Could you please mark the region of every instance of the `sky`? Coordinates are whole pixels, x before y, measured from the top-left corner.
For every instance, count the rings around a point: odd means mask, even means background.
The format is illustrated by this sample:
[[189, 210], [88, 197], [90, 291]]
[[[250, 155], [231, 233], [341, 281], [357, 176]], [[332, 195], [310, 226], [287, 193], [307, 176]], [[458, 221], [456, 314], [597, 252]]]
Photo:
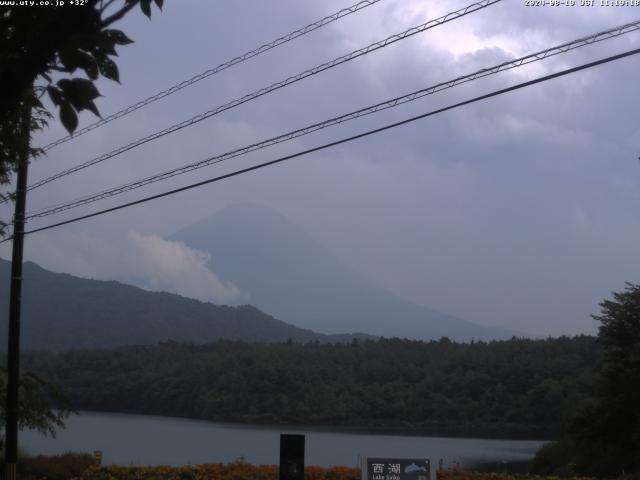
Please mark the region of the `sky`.
[[[219, 303], [241, 302], [244, 293], [209, 267], [207, 254], [166, 239], [173, 233], [229, 205], [249, 202], [273, 207], [353, 268], [406, 299], [482, 324], [499, 325], [540, 336], [596, 332], [598, 304], [628, 282], [640, 283], [640, 124], [637, 105], [640, 57], [636, 56], [486, 100], [268, 168], [143, 205], [27, 237], [25, 257], [53, 270], [99, 279], [135, 279], [138, 285]], [[506, 0], [331, 69], [29, 193], [29, 212], [233, 149], [521, 56], [640, 19], [640, 6], [580, 6], [527, 6], [524, 0]], [[118, 49], [121, 84], [100, 80], [98, 108], [105, 116], [351, 4], [344, 0], [218, 0], [167, 0], [162, 13], [155, 9], [150, 21], [136, 10], [117, 25], [136, 42]], [[30, 183], [312, 67], [472, 3], [455, 0], [383, 0], [373, 6], [202, 81], [178, 93], [54, 149], [31, 165]], [[375, 128], [567, 68], [640, 47], [640, 34], [635, 32], [434, 94], [394, 109], [328, 129], [89, 206], [29, 223], [33, 228], [262, 162]], [[65, 135], [56, 121], [33, 141], [41, 145]], [[93, 121], [92, 114], [81, 114], [81, 127]], [[10, 258], [9, 245], [0, 245], [0, 256]]]

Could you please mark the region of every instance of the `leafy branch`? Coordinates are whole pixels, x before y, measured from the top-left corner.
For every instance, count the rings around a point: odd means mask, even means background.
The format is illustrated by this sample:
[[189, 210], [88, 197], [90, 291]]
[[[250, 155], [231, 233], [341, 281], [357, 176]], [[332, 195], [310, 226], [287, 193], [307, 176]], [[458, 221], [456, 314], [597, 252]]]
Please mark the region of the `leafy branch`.
[[[47, 9], [7, 7], [0, 11], [0, 107], [0, 186], [9, 184], [12, 176], [26, 151], [32, 158], [44, 152], [30, 149], [30, 142], [25, 144], [23, 113], [26, 106], [30, 107], [32, 116], [30, 133], [45, 128], [52, 116], [42, 103], [42, 96], [47, 95], [58, 111], [58, 116], [65, 129], [72, 135], [78, 125], [78, 114], [85, 110], [101, 116], [95, 102], [101, 95], [94, 83], [101, 76], [119, 83], [120, 75], [115, 59], [119, 47], [133, 42], [123, 31], [109, 28], [138, 5], [144, 15], [150, 18], [153, 3], [162, 10], [163, 0], [89, 0], [82, 8], [64, 9]], [[0, 201], [10, 200], [13, 195], [0, 191]], [[0, 221], [0, 237], [6, 224]]]

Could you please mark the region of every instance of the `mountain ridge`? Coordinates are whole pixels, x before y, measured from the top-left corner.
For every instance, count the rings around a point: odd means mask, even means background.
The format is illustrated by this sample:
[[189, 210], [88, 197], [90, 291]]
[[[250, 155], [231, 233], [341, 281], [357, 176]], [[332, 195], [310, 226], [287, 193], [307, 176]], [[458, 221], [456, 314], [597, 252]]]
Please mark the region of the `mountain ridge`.
[[[217, 305], [166, 292], [153, 292], [115, 281], [85, 279], [68, 274], [51, 272], [32, 262], [25, 262], [23, 270], [24, 279], [21, 330], [21, 342], [25, 350], [64, 350], [70, 348], [95, 348], [142, 344], [153, 344], [168, 340], [198, 343], [205, 343], [223, 339], [270, 343], [290, 340], [298, 342], [318, 341], [323, 343], [351, 341], [355, 338], [372, 338], [367, 335], [325, 335], [285, 323], [250, 305], [234, 306]], [[0, 286], [0, 309], [5, 326], [0, 329], [0, 343], [6, 346], [9, 281], [1, 281]], [[10, 262], [0, 258], [0, 278], [10, 279]]]

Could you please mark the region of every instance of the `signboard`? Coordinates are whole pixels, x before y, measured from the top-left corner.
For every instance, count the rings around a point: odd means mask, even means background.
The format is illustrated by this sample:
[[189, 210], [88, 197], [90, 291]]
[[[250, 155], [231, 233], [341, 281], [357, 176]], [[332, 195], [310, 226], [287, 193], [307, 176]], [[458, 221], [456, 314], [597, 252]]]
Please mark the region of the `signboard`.
[[364, 457], [362, 464], [362, 480], [431, 480], [429, 459], [399, 458], [386, 458]]

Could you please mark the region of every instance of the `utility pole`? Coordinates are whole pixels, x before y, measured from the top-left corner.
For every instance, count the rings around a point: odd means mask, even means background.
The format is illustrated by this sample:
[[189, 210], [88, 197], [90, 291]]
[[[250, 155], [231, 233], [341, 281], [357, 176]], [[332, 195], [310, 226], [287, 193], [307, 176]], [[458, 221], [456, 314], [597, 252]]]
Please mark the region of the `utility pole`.
[[24, 236], [24, 221], [26, 206], [27, 179], [30, 142], [31, 106], [26, 96], [21, 110], [22, 118], [22, 135], [23, 143], [17, 171], [16, 193], [13, 223], [12, 258], [11, 272], [7, 368], [8, 373], [6, 403], [5, 448], [5, 461], [6, 465], [5, 480], [16, 480], [16, 470], [18, 447], [18, 408], [20, 344], [20, 327], [22, 276]]

